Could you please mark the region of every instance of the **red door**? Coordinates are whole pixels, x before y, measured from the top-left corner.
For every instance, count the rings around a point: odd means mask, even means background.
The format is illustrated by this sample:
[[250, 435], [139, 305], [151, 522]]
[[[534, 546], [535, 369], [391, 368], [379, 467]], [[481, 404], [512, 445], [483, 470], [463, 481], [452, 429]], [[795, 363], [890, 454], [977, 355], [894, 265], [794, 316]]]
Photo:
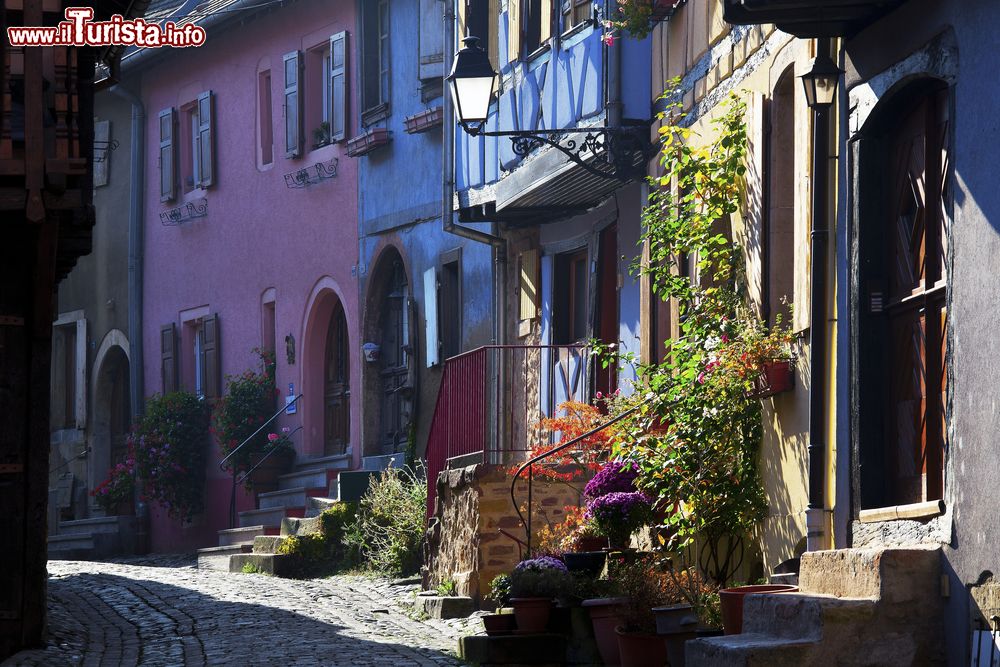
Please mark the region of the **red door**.
[[350, 369], [347, 353], [348, 345], [346, 319], [342, 305], [338, 303], [334, 308], [328, 327], [326, 344], [324, 386], [324, 456], [330, 456], [344, 454], [350, 438]]

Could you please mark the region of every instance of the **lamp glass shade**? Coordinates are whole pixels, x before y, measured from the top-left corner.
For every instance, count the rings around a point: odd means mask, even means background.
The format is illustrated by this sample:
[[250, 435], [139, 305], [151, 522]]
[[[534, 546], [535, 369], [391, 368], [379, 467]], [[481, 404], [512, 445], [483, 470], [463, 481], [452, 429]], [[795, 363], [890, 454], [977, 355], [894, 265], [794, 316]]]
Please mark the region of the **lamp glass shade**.
[[833, 103], [838, 84], [838, 77], [824, 74], [810, 73], [803, 76], [802, 79], [805, 94], [808, 105], [812, 108], [829, 106]]
[[485, 122], [488, 116], [490, 103], [492, 98], [496, 78], [493, 74], [489, 76], [465, 77], [453, 77], [450, 81], [452, 94], [459, 122], [464, 125], [471, 123], [481, 124]]

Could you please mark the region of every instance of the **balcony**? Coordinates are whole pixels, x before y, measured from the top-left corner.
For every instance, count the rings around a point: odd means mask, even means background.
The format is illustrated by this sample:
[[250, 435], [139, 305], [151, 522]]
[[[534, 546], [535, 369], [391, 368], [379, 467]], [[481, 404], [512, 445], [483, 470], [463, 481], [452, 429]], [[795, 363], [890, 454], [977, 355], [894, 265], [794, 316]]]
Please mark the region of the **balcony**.
[[832, 37], [851, 36], [902, 4], [906, 0], [724, 0], [724, 19], [731, 24], [746, 25], [773, 23], [781, 30], [801, 38]]

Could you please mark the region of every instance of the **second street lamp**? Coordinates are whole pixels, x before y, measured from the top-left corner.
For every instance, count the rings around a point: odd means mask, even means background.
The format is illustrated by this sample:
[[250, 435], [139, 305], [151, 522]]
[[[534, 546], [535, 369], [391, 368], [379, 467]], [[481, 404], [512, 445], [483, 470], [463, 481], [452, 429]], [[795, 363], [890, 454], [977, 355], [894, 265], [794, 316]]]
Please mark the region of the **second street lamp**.
[[[572, 161], [587, 171], [603, 178], [625, 181], [644, 172], [646, 162], [656, 151], [649, 141], [649, 128], [645, 123], [624, 127], [575, 127], [552, 129], [493, 131], [484, 130], [489, 114], [489, 108], [493, 99], [497, 74], [489, 60], [488, 54], [479, 46], [479, 38], [470, 36], [463, 39], [464, 47], [456, 54], [451, 72], [447, 78], [459, 123], [470, 136], [483, 136], [510, 137], [513, 152], [521, 158], [540, 146], [547, 145], [562, 152]], [[591, 159], [603, 151], [609, 158], [603, 161]], [[581, 140], [561, 138], [572, 134], [584, 134]]]

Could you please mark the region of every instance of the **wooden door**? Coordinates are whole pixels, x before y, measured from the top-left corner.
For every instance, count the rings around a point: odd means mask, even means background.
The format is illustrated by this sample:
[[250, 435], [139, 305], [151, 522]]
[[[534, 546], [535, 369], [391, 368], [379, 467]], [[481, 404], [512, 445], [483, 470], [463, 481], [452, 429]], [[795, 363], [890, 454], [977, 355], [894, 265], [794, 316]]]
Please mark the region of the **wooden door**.
[[333, 310], [328, 327], [326, 342], [324, 380], [324, 457], [345, 454], [349, 442], [350, 434], [350, 368], [348, 356], [348, 338], [346, 320], [342, 305], [338, 303]]
[[890, 142], [893, 165], [885, 229], [887, 284], [884, 310], [889, 336], [886, 403], [883, 411], [887, 469], [894, 503], [901, 504], [942, 498], [945, 431], [945, 379], [947, 374], [945, 350], [947, 326], [946, 293], [947, 224], [942, 203], [947, 169], [946, 139], [948, 131], [947, 90], [922, 97], [899, 122]]
[[[600, 233], [597, 304], [597, 316], [596, 329], [599, 340], [606, 345], [617, 345], [619, 338], [618, 258], [617, 225], [611, 225]], [[595, 389], [605, 395], [611, 395], [618, 387], [617, 367], [613, 364], [604, 369], [600, 363], [595, 363], [593, 371], [595, 375]]]
[[380, 368], [380, 449], [384, 455], [402, 451], [407, 441], [409, 425], [406, 410], [406, 401], [409, 395], [409, 362], [410, 358], [408, 310], [409, 294], [405, 273], [401, 261], [395, 261], [386, 296], [383, 300], [380, 319], [381, 337], [379, 364]]

